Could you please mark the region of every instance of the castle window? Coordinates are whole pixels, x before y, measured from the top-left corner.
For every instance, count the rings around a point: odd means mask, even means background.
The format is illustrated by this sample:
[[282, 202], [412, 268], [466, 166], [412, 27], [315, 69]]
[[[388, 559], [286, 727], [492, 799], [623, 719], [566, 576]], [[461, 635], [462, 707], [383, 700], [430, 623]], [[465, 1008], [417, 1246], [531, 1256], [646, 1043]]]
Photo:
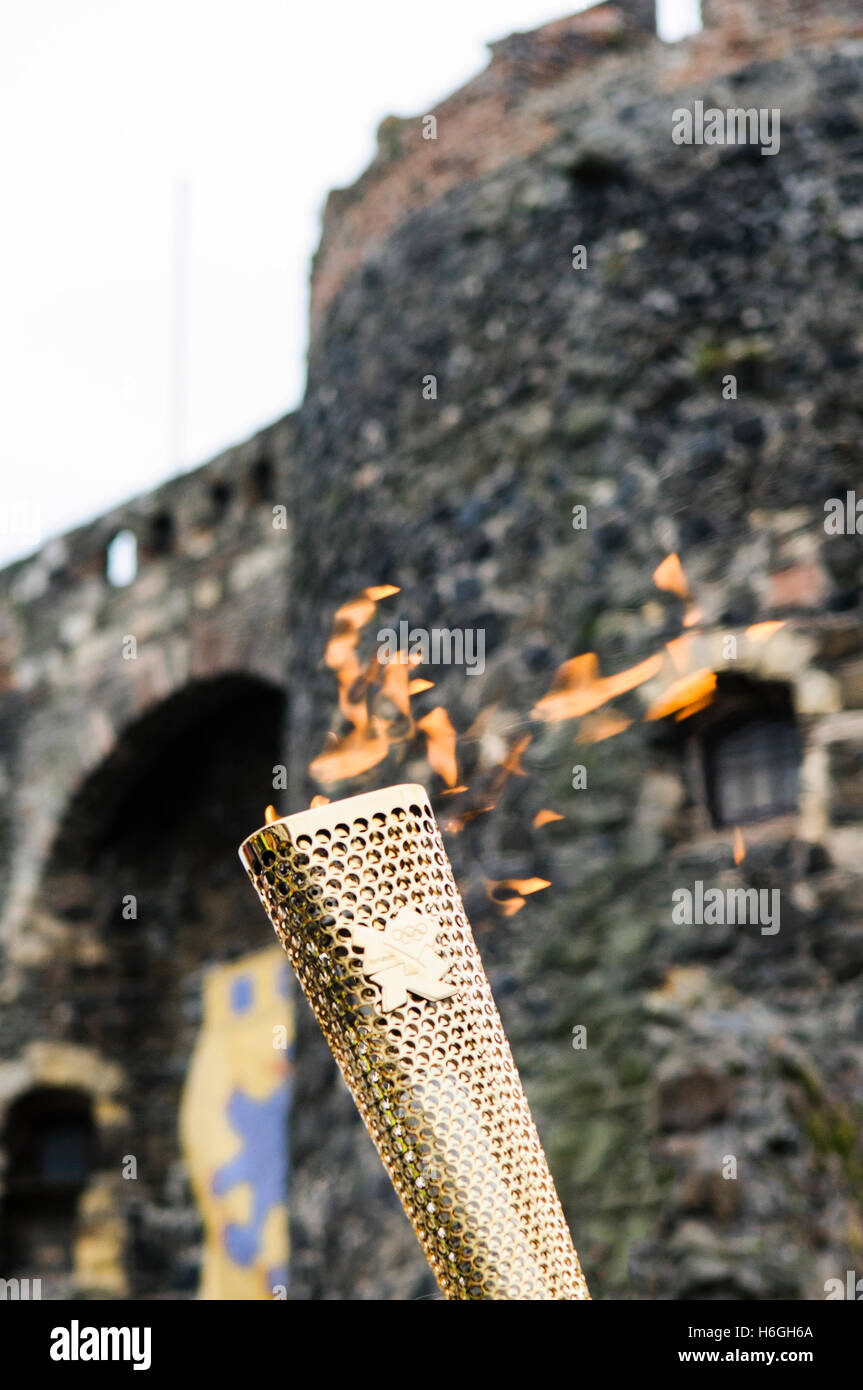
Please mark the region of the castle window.
[[115, 587], [126, 587], [134, 581], [137, 575], [138, 567], [137, 538], [131, 530], [125, 529], [117, 533], [107, 546], [105, 558], [106, 574], [109, 583]]
[[4, 1277], [68, 1272], [71, 1268], [78, 1201], [94, 1165], [95, 1139], [89, 1099], [78, 1091], [40, 1087], [22, 1096], [10, 1109], [4, 1135], [7, 1167], [2, 1206], [2, 1247], [0, 1251], [0, 1272]]
[[799, 790], [800, 741], [787, 686], [772, 682], [761, 684], [739, 678], [720, 678], [716, 701], [704, 723], [701, 738], [707, 804], [713, 825], [719, 828], [760, 821], [797, 813]]
[[700, 0], [656, 0], [656, 31], [660, 39], [669, 43], [677, 42], [701, 31], [703, 27]]
[[711, 816], [716, 826], [730, 826], [796, 812], [798, 799], [798, 771], [799, 755], [797, 733], [792, 723], [776, 722], [755, 722], [735, 729], [711, 742], [707, 751], [708, 793]]

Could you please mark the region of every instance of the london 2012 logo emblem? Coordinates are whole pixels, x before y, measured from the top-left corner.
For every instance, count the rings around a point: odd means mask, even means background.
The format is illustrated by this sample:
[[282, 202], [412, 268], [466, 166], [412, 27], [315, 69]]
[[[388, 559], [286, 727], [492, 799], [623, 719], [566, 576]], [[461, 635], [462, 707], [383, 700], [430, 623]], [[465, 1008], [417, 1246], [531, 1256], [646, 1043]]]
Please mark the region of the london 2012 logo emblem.
[[383, 931], [355, 924], [352, 931], [353, 943], [363, 950], [362, 974], [370, 981], [378, 985], [382, 990], [381, 1011], [386, 1013], [405, 1005], [409, 994], [435, 1002], [451, 997], [458, 987], [443, 980], [450, 967], [438, 952], [436, 940], [438, 926], [413, 908], [405, 907], [389, 921]]

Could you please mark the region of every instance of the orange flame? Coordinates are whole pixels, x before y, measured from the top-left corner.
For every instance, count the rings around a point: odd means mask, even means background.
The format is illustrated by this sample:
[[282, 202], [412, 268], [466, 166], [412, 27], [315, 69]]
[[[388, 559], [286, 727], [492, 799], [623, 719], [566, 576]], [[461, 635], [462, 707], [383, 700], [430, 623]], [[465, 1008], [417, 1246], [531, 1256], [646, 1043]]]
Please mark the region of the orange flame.
[[392, 703], [401, 714], [410, 719], [411, 715], [410, 704], [409, 666], [399, 653], [395, 658], [384, 665], [381, 684], [381, 693], [390, 699]]
[[526, 776], [527, 772], [521, 764], [521, 757], [532, 740], [532, 734], [527, 734], [516, 740], [510, 747], [501, 765], [501, 769], [512, 775]]
[[265, 808], [265, 824], [269, 825], [279, 820], [280, 818], [274, 806], [270, 804]]
[[677, 553], [670, 553], [659, 565], [653, 573], [653, 581], [659, 589], [673, 593], [683, 599], [690, 598], [688, 583]]
[[600, 678], [598, 660], [595, 653], [589, 652], [563, 663], [555, 675], [549, 693], [538, 701], [532, 712], [533, 716], [546, 722], [557, 722], [578, 717], [596, 709], [610, 700], [641, 685], [659, 672], [663, 659], [662, 654], [657, 654], [614, 676]]
[[498, 801], [488, 799], [478, 802], [449, 819], [444, 825], [444, 829], [453, 834], [457, 834], [464, 830], [465, 826], [482, 814], [489, 812], [495, 808]]
[[746, 629], [745, 635], [749, 641], [756, 643], [767, 641], [776, 631], [785, 626], [785, 621], [774, 620], [772, 621], [766, 621], [752, 625]]
[[694, 715], [711, 704], [713, 697], [712, 693], [705, 695], [680, 709], [674, 715], [675, 722], [680, 722]]
[[348, 655], [357, 645], [358, 634], [374, 614], [378, 599], [373, 596], [383, 597], [387, 595], [380, 590], [385, 589], [389, 592], [399, 592], [392, 586], [381, 586], [376, 589], [368, 589], [348, 600], [337, 609], [333, 621], [333, 628], [325, 651], [324, 664], [337, 671]]
[[662, 719], [679, 713], [682, 718], [695, 712], [696, 707], [701, 708], [711, 700], [717, 684], [716, 674], [708, 668], [703, 668], [672, 683], [665, 691], [648, 709], [645, 715], [645, 720], [652, 721]]
[[739, 865], [744, 860], [746, 853], [746, 849], [744, 839], [741, 831], [739, 827], [735, 825], [734, 830], [733, 844], [734, 842], [733, 855], [735, 865]]
[[374, 658], [363, 671], [356, 654], [360, 631], [375, 613], [377, 602], [400, 591], [395, 585], [381, 585], [367, 588], [341, 605], [334, 615], [332, 632], [326, 646], [324, 662], [336, 675], [339, 693], [339, 708], [345, 719], [357, 729], [364, 728], [368, 722], [366, 699], [367, 690], [379, 677]]
[[[340, 737], [333, 732], [309, 770], [323, 783], [347, 780], [367, 772], [385, 758], [393, 746], [422, 732], [429, 764], [447, 786], [442, 796], [471, 792], [472, 805], [464, 806], [443, 827], [454, 833], [496, 805], [510, 777], [528, 775], [521, 760], [533, 737], [528, 732], [507, 745], [506, 731], [479, 716], [468, 733], [476, 735], [481, 757], [469, 788], [458, 784], [457, 736], [447, 710], [440, 704], [414, 723], [410, 699], [433, 687], [433, 681], [412, 677], [411, 671], [422, 663], [420, 657], [399, 654], [386, 663], [374, 656], [362, 667], [358, 655], [360, 632], [373, 616], [377, 602], [400, 591], [393, 585], [370, 586], [338, 607], [324, 659], [337, 678], [339, 710], [351, 729]], [[716, 674], [708, 668], [690, 669], [696, 648], [694, 634], [684, 631], [661, 650], [615, 675], [601, 676], [597, 654], [589, 651], [564, 662], [557, 670], [547, 693], [534, 705], [531, 716], [548, 724], [581, 719], [576, 743], [598, 743], [631, 727], [632, 719], [605, 705], [660, 675], [668, 658], [678, 676], [649, 707], [643, 718], [654, 721], [673, 716], [676, 721], [688, 718], [713, 700], [717, 684]], [[691, 599], [688, 582], [676, 552], [662, 560], [652, 576], [656, 585], [687, 601], [683, 629], [701, 621], [701, 610]], [[510, 880], [488, 884], [489, 895], [505, 915], [519, 911], [526, 895], [550, 885], [542, 879]], [[767, 640], [782, 622], [755, 624], [746, 631], [753, 642]], [[535, 829], [564, 818], [561, 814], [544, 808], [533, 819]], [[312, 804], [326, 804], [329, 798], [317, 796]], [[379, 690], [372, 704], [371, 691]]]
[[598, 711], [585, 717], [580, 725], [578, 734], [575, 741], [579, 743], [599, 743], [624, 731], [631, 726], [632, 721], [613, 710], [607, 711]]
[[321, 794], [316, 794], [312, 799], [310, 803], [310, 809], [315, 809], [330, 804], [330, 798]]
[[691, 665], [690, 656], [694, 639], [692, 634], [683, 634], [666, 643], [666, 649], [676, 671], [682, 675], [687, 673]]
[[486, 890], [489, 898], [505, 916], [511, 916], [520, 911], [525, 904], [525, 897], [549, 887], [551, 882], [540, 878], [517, 879], [509, 878], [496, 881], [492, 880], [486, 881]]
[[375, 766], [387, 756], [390, 744], [384, 721], [372, 715], [365, 726], [357, 726], [342, 738], [330, 734], [327, 746], [310, 764], [310, 773], [315, 779], [324, 784], [336, 782], [358, 776]]
[[443, 706], [437, 706], [417, 722], [417, 727], [426, 735], [428, 760], [433, 770], [452, 788], [458, 781], [458, 772], [455, 748], [456, 742], [456, 733], [448, 714]]
[[389, 749], [388, 722], [378, 715], [370, 713], [368, 699], [370, 690], [380, 683], [381, 693], [401, 714], [409, 719], [408, 668], [403, 662], [396, 661], [382, 665], [375, 655], [362, 667], [357, 654], [360, 632], [374, 614], [379, 601], [400, 591], [394, 584], [368, 587], [341, 605], [334, 615], [332, 631], [325, 650], [324, 662], [336, 674], [339, 710], [351, 728], [345, 736], [329, 735], [323, 750], [310, 765], [310, 773], [323, 784], [357, 776], [373, 767], [385, 757]]
[[[501, 761], [497, 762], [484, 778], [479, 778], [474, 794], [473, 803], [451, 818], [443, 827], [451, 833], [459, 833], [471, 821], [495, 808], [511, 776], [515, 775], [528, 776], [521, 762], [522, 755], [532, 740], [532, 734], [524, 734], [507, 746], [507, 750]], [[483, 720], [481, 715], [472, 726], [472, 732], [478, 732], [482, 726]]]
[[376, 603], [383, 599], [394, 595], [400, 592], [399, 586], [389, 585], [383, 585], [367, 587], [363, 592], [363, 596]]

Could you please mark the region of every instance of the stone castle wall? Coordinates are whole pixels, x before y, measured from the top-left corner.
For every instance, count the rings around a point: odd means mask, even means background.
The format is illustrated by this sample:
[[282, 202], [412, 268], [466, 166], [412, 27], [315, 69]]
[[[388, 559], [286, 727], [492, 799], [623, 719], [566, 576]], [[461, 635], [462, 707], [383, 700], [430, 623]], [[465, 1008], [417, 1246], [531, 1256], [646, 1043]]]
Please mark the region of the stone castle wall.
[[[19, 1099], [58, 1085], [88, 1104], [96, 1131], [91, 1215], [79, 1231], [71, 1270], [49, 1228], [33, 1249], [45, 1296], [85, 1294], [186, 1296], [196, 1285], [200, 1229], [179, 1152], [177, 1113], [185, 1069], [201, 1018], [201, 983], [204, 967], [266, 945], [236, 862], [237, 843], [262, 816], [284, 737], [289, 639], [284, 605], [293, 540], [284, 503], [293, 460], [293, 424], [284, 420], [215, 461], [99, 518], [2, 572], [2, 615], [3, 877], [0, 988], [0, 1113], [11, 1122]], [[112, 587], [105, 568], [109, 543], [123, 530], [138, 537], [138, 575], [128, 587]], [[8, 1263], [8, 1229], [13, 1214], [0, 1208], [0, 1250]], [[120, 1178], [126, 1154], [139, 1162], [136, 1181]], [[135, 898], [135, 919], [122, 915], [128, 894]]]
[[655, 38], [652, 0], [617, 0], [565, 18], [530, 33], [517, 34], [490, 46], [491, 58], [486, 71], [430, 111], [442, 128], [439, 139], [423, 138], [425, 116], [404, 120], [390, 116], [379, 128], [377, 157], [354, 186], [330, 193], [312, 275], [311, 320], [313, 340], [335, 294], [365, 261], [374, 260], [395, 228], [454, 189], [532, 155], [556, 140], [555, 110], [567, 104], [572, 83], [602, 71], [627, 77], [631, 55], [646, 55], [660, 84], [673, 88], [740, 68], [746, 62], [786, 56], [800, 46], [815, 45], [863, 31], [863, 23], [853, 5], [825, 5], [819, 0], [763, 0], [755, 6], [744, 0], [703, 0], [705, 30], [683, 46], [668, 48]]

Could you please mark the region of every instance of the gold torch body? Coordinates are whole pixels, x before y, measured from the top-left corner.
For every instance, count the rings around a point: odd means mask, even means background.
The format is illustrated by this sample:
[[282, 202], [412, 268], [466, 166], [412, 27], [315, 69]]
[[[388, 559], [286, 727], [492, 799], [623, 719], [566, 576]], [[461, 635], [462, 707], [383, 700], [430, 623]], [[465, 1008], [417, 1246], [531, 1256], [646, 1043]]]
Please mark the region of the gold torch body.
[[587, 1287], [426, 792], [419, 785], [400, 785], [296, 814], [261, 828], [245, 841], [239, 852], [309, 1001], [447, 1300], [565, 1300], [589, 1298]]

